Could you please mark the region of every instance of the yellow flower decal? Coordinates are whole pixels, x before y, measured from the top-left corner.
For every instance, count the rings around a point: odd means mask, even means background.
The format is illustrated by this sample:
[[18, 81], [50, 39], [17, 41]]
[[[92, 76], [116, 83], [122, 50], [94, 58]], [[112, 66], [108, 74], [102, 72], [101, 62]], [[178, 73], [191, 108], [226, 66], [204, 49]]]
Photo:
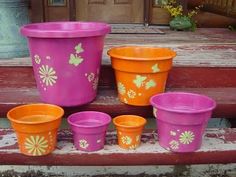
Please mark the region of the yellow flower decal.
[[134, 79], [133, 82], [139, 89], [144, 83], [144, 81], [148, 78], [146, 76], [136, 75], [135, 81]]
[[87, 148], [89, 145], [86, 140], [82, 139], [83, 140], [79, 140], [79, 144], [81, 148], [86, 149], [87, 149]]
[[128, 147], [130, 150], [134, 150], [139, 146], [137, 144], [134, 144]]
[[46, 84], [46, 86], [50, 86], [48, 85], [53, 86], [55, 84], [57, 79], [56, 72], [53, 68], [48, 66], [49, 65], [42, 65], [39, 69], [39, 75], [42, 80], [42, 82]]
[[158, 68], [158, 64], [156, 64], [152, 66], [152, 69], [153, 73], [156, 73], [160, 71], [159, 66]]
[[136, 92], [130, 89], [127, 93], [128, 97], [132, 99], [135, 98], [136, 94]]
[[126, 91], [124, 84], [123, 84], [120, 82], [118, 82], [118, 87], [117, 85], [119, 94], [123, 95], [127, 92]]
[[182, 144], [189, 144], [193, 142], [191, 141], [193, 141], [195, 136], [192, 131], [186, 131], [182, 133], [181, 134], [179, 140]]
[[42, 136], [36, 135], [38, 136], [31, 136], [28, 138], [26, 138], [26, 140], [24, 144], [25, 145], [25, 149], [27, 149], [29, 154], [32, 154], [34, 156], [39, 156], [45, 154], [46, 151], [48, 147], [48, 141]]
[[170, 148], [173, 149], [178, 149], [179, 147], [179, 143], [177, 141], [173, 140], [168, 144], [170, 144]]
[[130, 145], [132, 142], [132, 138], [128, 136], [122, 136], [121, 139], [122, 143], [128, 145]]

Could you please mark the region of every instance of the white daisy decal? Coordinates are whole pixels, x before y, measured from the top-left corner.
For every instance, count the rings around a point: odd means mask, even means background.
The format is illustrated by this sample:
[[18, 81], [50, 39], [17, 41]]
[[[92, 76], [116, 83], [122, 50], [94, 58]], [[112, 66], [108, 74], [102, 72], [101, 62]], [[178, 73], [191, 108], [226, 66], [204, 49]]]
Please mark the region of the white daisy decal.
[[168, 144], [170, 144], [170, 148], [175, 150], [176, 149], [180, 148], [179, 147], [179, 143], [177, 141], [173, 140]]
[[117, 86], [118, 84], [118, 93], [122, 95], [123, 95], [127, 92], [126, 91], [124, 84], [123, 84], [120, 82], [118, 82]]
[[189, 144], [193, 142], [191, 141], [193, 141], [195, 136], [192, 131], [186, 131], [182, 133], [181, 134], [179, 140], [182, 144]]
[[172, 136], [176, 136], [176, 132], [174, 131], [170, 131], [170, 135]]
[[45, 138], [45, 137], [37, 135], [38, 136], [31, 136], [27, 138], [26, 139], [24, 145], [25, 145], [25, 149], [27, 149], [29, 154], [33, 155], [34, 156], [39, 156], [45, 154], [46, 151], [48, 147], [48, 142]]
[[36, 64], [40, 64], [41, 60], [39, 56], [40, 55], [34, 55], [34, 59]]
[[95, 76], [95, 74], [94, 73], [90, 73], [88, 76], [88, 81], [91, 82], [94, 80]]
[[93, 80], [92, 85], [93, 89], [96, 90], [98, 85], [99, 78], [97, 77]]
[[79, 140], [79, 144], [81, 148], [86, 149], [87, 149], [87, 148], [89, 145], [86, 140], [82, 139], [83, 140]]
[[52, 86], [57, 82], [55, 81], [59, 78], [56, 76], [56, 71], [51, 67], [50, 67], [47, 65], [42, 65], [39, 69], [39, 76], [44, 84], [46, 84], [46, 86]]
[[136, 94], [136, 92], [130, 89], [127, 93], [128, 97], [132, 99], [135, 98]]
[[122, 136], [121, 139], [123, 144], [129, 145], [133, 142], [132, 141], [131, 137], [127, 136]]

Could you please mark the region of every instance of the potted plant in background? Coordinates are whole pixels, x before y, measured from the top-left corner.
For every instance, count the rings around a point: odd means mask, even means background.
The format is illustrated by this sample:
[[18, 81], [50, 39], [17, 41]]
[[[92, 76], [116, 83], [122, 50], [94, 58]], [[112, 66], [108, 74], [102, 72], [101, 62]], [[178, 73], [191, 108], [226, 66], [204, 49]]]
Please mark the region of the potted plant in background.
[[174, 30], [178, 30], [195, 31], [196, 27], [196, 21], [193, 20], [193, 16], [197, 14], [198, 11], [201, 7], [201, 5], [196, 7], [192, 10], [188, 12], [185, 15], [182, 5], [178, 5], [176, 1], [177, 0], [167, 0], [169, 1], [165, 1], [165, 3], [162, 3], [163, 8], [167, 10], [170, 14], [172, 18], [172, 19], [169, 23], [171, 29]]

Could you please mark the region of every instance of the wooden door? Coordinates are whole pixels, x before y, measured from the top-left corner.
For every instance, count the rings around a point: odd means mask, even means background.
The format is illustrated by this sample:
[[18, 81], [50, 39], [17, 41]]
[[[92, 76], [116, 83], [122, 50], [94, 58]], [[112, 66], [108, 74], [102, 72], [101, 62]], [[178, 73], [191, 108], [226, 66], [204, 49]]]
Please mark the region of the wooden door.
[[111, 23], [144, 23], [144, 0], [76, 0], [76, 20], [89, 21], [101, 21]]

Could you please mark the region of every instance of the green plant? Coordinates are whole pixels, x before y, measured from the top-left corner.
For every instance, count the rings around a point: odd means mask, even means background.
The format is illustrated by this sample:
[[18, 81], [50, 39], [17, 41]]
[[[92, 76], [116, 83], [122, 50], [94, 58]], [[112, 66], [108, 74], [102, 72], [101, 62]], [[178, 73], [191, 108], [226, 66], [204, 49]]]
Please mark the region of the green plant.
[[[177, 4], [176, 0], [168, 0], [162, 7], [168, 11], [170, 13], [171, 17], [176, 18], [179, 20], [183, 19], [186, 22], [187, 19], [191, 24], [190, 30], [193, 31], [195, 31], [196, 27], [196, 22], [192, 17], [198, 13], [198, 10], [203, 6], [198, 6], [194, 9], [190, 11], [185, 14], [183, 9], [182, 5]], [[184, 24], [184, 22], [181, 23]]]

